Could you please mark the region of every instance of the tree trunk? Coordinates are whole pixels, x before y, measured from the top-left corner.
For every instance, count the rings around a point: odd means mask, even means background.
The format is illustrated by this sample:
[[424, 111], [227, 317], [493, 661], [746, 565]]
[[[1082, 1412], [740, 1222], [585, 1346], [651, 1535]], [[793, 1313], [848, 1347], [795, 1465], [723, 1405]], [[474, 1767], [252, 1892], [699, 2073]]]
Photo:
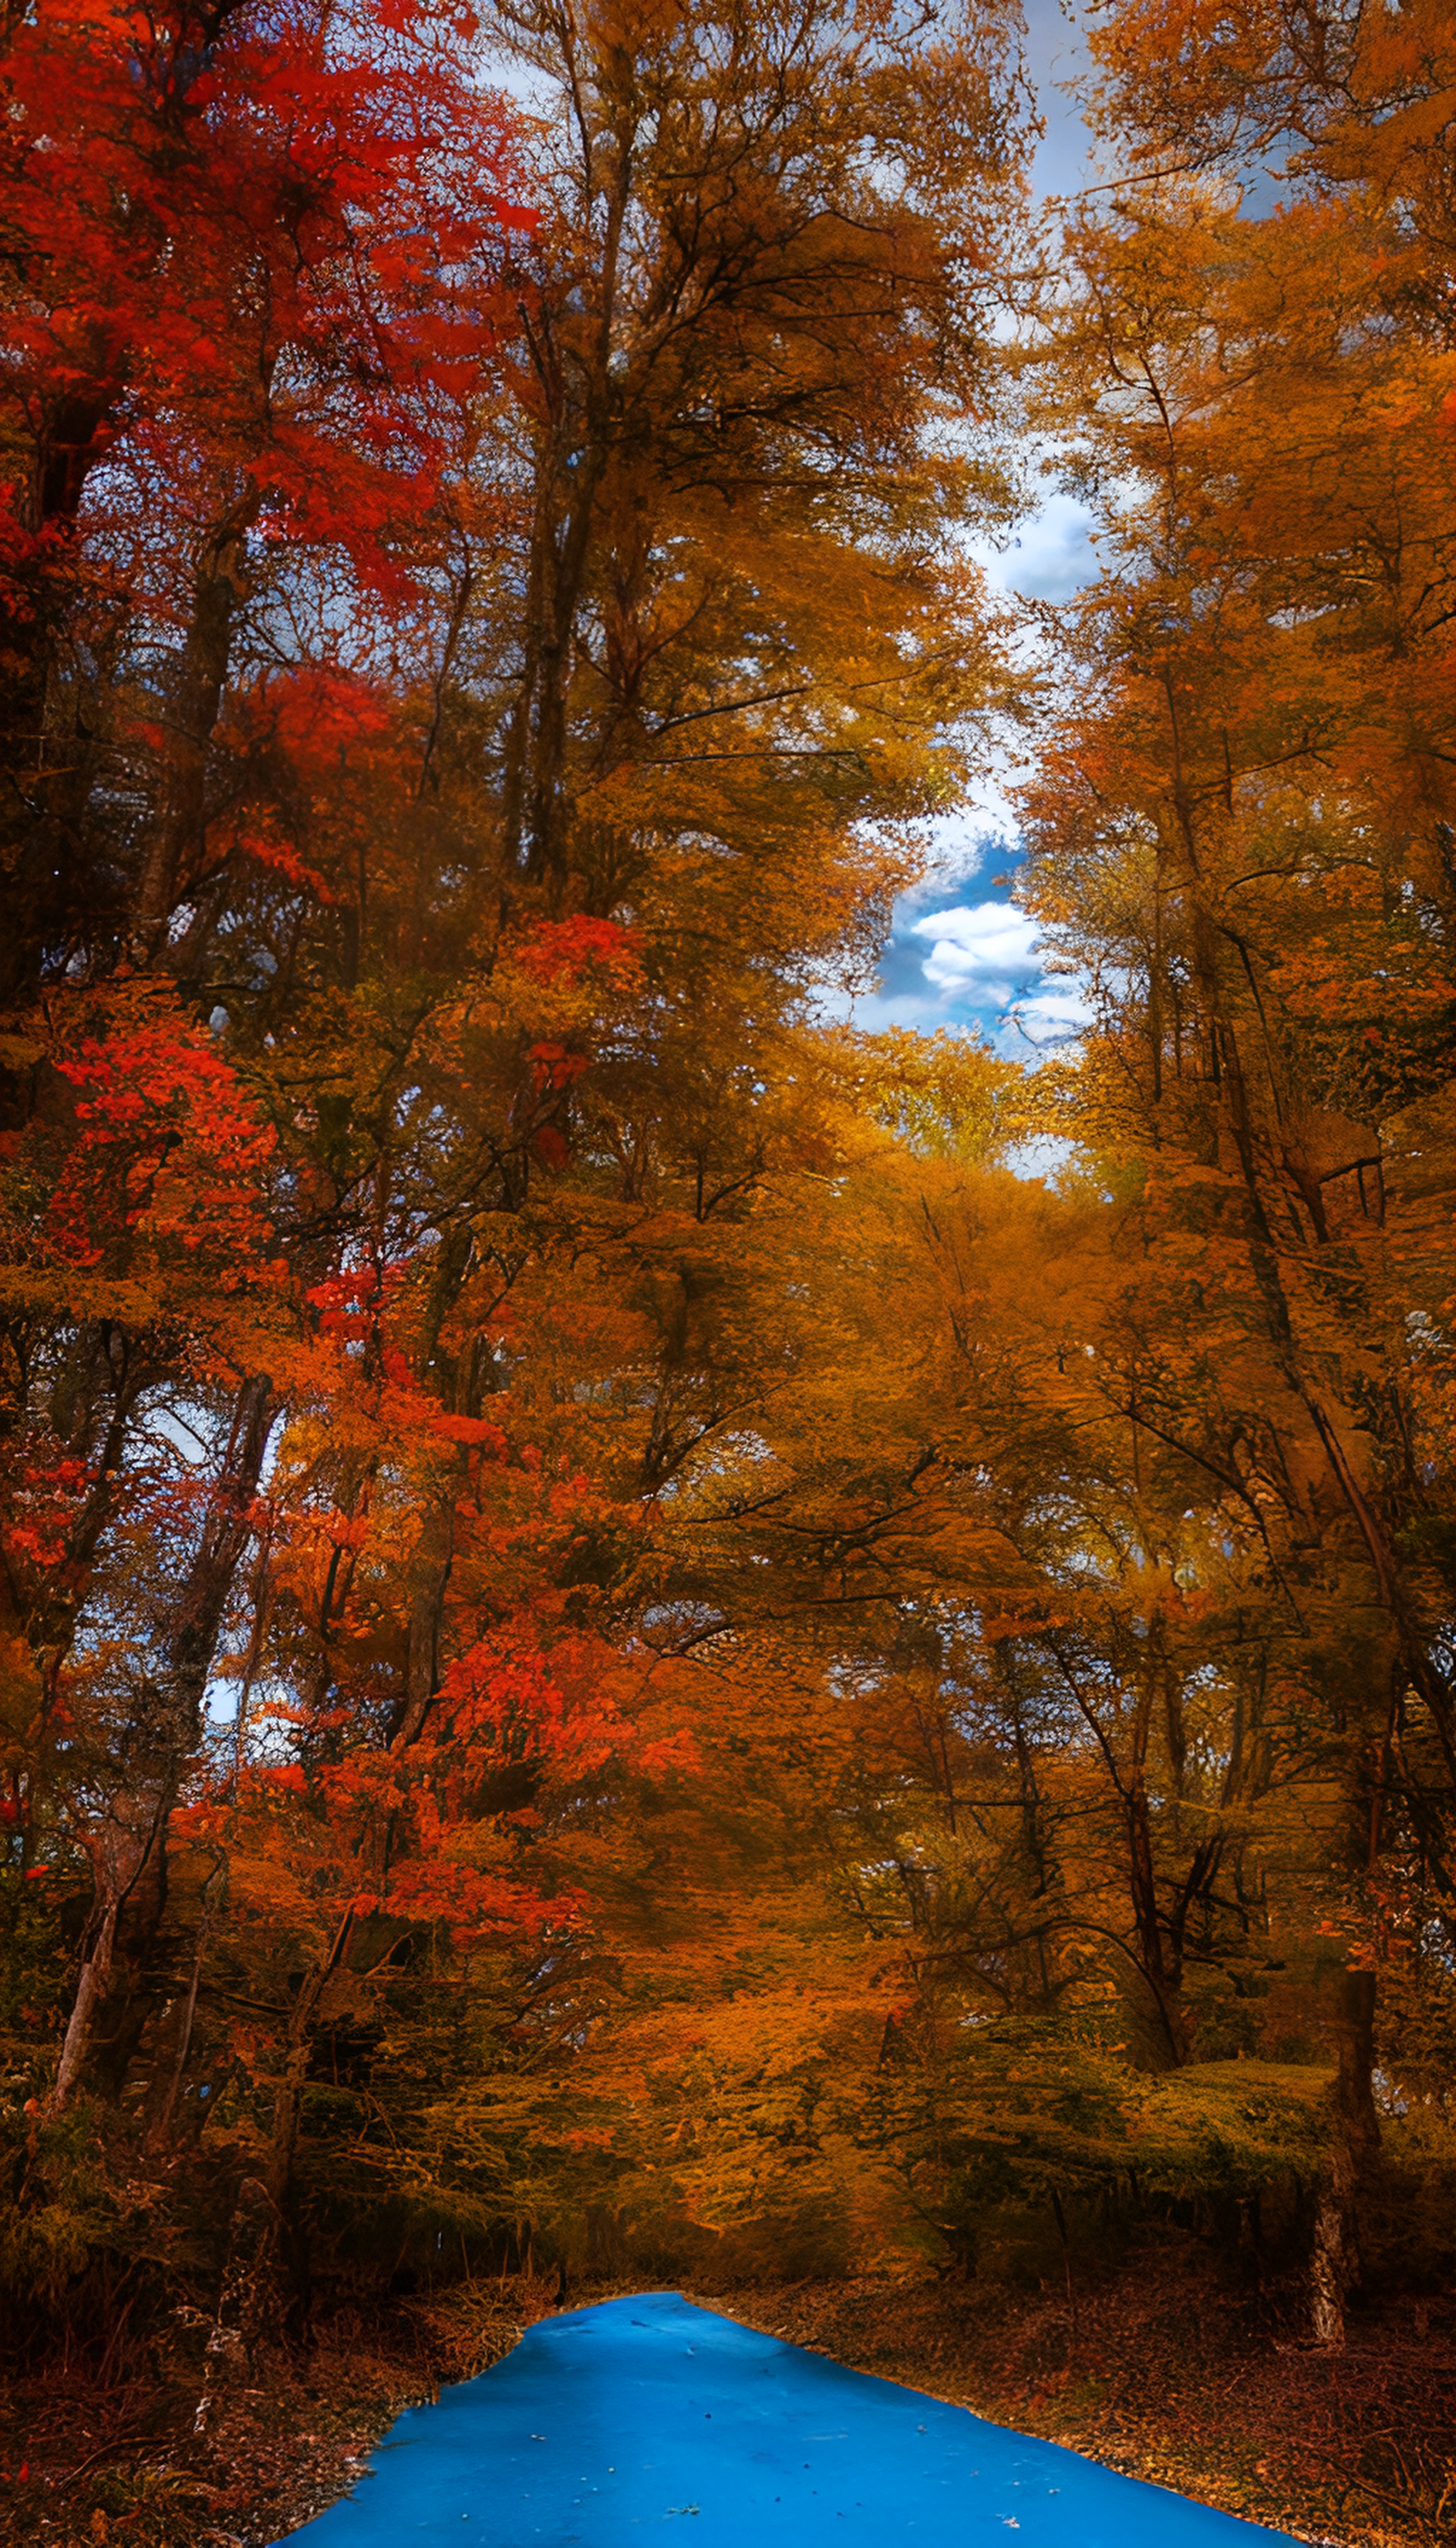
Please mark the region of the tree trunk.
[[[97, 1948], [83, 1966], [46, 2114], [60, 2113], [72, 2095], [86, 2060], [112, 1970], [120, 1911], [136, 1889], [155, 1877], [154, 1926], [164, 1894], [166, 1830], [185, 1770], [200, 1738], [203, 1700], [231, 1583], [252, 1526], [251, 1508], [272, 1421], [271, 1384], [255, 1377], [240, 1390], [214, 1507], [192, 1561], [167, 1638], [167, 1681], [139, 1691], [133, 1723], [135, 1747], [111, 1801], [106, 1824], [93, 1850], [96, 1887]], [[139, 2026], [111, 2085], [119, 2092]]]
[[1189, 2056], [1189, 2027], [1182, 1998], [1181, 1965], [1160, 1914], [1149, 1809], [1141, 1767], [1135, 1770], [1124, 1793], [1129, 1850], [1129, 1876], [1142, 1971], [1167, 2050], [1169, 2067], [1182, 2066]]
[[1373, 2097], [1375, 1973], [1341, 1967], [1328, 1978], [1326, 2031], [1336, 2054], [1337, 2068], [1332, 2094], [1335, 2128], [1329, 2177], [1320, 2192], [1314, 2232], [1311, 2303], [1312, 2329], [1317, 2343], [1336, 2349], [1344, 2344], [1344, 2308], [1347, 2295], [1359, 2280], [1358, 2198], [1381, 2158], [1380, 2125]]
[[1329, 2028], [1337, 2057], [1336, 2104], [1356, 2182], [1378, 2165], [1381, 2153], [1380, 2124], [1373, 2093], [1374, 2039], [1377, 1981], [1374, 1971], [1341, 1969], [1333, 1979]]
[[245, 2177], [238, 2188], [214, 2321], [208, 2339], [203, 2389], [194, 2417], [194, 2433], [203, 2433], [220, 2386], [237, 2361], [249, 2365], [267, 2306], [273, 2254], [277, 2232], [277, 2213], [265, 2185], [256, 2177]]
[[205, 838], [207, 815], [206, 791], [209, 759], [226, 685], [235, 605], [241, 592], [245, 539], [261, 507], [261, 493], [251, 487], [207, 542], [196, 571], [191, 620], [175, 673], [162, 767], [160, 798], [140, 881], [136, 915], [141, 953], [153, 955]]
[[1338, 2151], [1329, 2182], [1321, 2190], [1316, 2217], [1311, 2272], [1311, 2322], [1315, 2342], [1329, 2349], [1341, 2349], [1345, 2341], [1344, 2302], [1353, 2274], [1349, 2240], [1350, 2187], [1348, 2165], [1344, 2152]]
[[63, 2039], [54, 2082], [42, 2110], [46, 2121], [61, 2113], [71, 2099], [89, 2048], [95, 2019], [110, 1980], [121, 1894], [114, 1891], [104, 1907], [95, 1943], [82, 1964], [75, 1996]]
[[355, 1917], [351, 1908], [342, 1914], [325, 1962], [302, 1979], [290, 2018], [285, 2045], [284, 2069], [275, 2100], [266, 2190], [280, 2217], [288, 2197], [300, 2124], [302, 2099], [312, 2050], [313, 2024], [327, 1981], [343, 1958]]

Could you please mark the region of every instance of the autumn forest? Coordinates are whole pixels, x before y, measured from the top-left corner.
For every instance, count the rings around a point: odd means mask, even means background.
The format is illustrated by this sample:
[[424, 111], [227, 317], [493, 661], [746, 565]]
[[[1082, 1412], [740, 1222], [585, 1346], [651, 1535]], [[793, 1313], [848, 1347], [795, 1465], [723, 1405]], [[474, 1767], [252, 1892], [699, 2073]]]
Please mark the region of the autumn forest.
[[[1012, 0], [20, 0], [5, 13], [0, 408], [0, 2308], [16, 2539], [263, 2540], [307, 2510], [245, 2473], [246, 2398], [306, 2391], [321, 2347], [396, 2363], [396, 2399], [486, 2360], [492, 2328], [594, 2290], [834, 2293], [1041, 2345], [1009, 2420], [1093, 2412], [1071, 2372], [1128, 2279], [1182, 2274], [1207, 2316], [1339, 2383], [1393, 2315], [1456, 2362], [1456, 1645], [1452, 1634], [1451, 911], [1456, 889], [1456, 34], [1442, 0], [1104, 0], [1085, 16], [1089, 184], [1058, 200], [1031, 182], [1040, 112]], [[1016, 896], [1082, 1009], [1060, 1042], [858, 1024], [893, 915], [988, 770], [1015, 803]], [[1456, 2500], [1456, 2462], [1393, 2443], [1354, 2393], [1325, 2457], [1266, 2495], [1228, 2456], [1169, 2483], [1334, 2542], [1434, 2542]], [[1021, 599], [1012, 542], [1052, 488], [1086, 509], [1097, 564], [1068, 600]]]

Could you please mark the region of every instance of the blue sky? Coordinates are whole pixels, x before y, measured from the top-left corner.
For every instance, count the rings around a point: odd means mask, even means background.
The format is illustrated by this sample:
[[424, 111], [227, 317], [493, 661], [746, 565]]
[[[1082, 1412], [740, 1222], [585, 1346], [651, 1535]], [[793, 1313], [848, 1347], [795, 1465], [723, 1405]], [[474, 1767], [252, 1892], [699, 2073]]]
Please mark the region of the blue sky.
[[[1049, 972], [1033, 924], [1010, 900], [1019, 855], [1014, 823], [1002, 791], [1004, 774], [989, 767], [965, 811], [939, 826], [934, 873], [896, 906], [892, 935], [881, 959], [879, 991], [855, 1001], [853, 1018], [860, 1027], [975, 1028], [1009, 1054], [1025, 1058], [1073, 1033], [1084, 1013], [1075, 983]], [[1077, 31], [1055, 0], [1026, 0], [1028, 67], [1047, 129], [1035, 161], [1035, 181], [1042, 196], [1073, 193], [1086, 176], [1089, 136], [1058, 83], [1075, 76], [1087, 61]], [[1049, 493], [1039, 512], [1021, 524], [1016, 545], [1003, 553], [984, 547], [976, 553], [993, 586], [1037, 599], [1063, 600], [1096, 572], [1086, 510], [1067, 496]]]

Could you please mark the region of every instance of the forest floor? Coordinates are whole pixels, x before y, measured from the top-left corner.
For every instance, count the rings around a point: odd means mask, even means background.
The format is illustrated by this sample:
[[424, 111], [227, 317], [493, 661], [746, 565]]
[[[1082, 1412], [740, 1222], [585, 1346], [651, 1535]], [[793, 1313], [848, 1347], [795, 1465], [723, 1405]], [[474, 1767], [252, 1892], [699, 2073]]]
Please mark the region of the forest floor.
[[707, 2303], [747, 2322], [879, 2376], [914, 2385], [998, 2422], [1052, 2440], [1135, 2477], [1329, 2548], [1431, 2548], [1456, 2536], [1456, 2310], [1427, 2306], [1350, 2320], [1344, 2350], [1321, 2350], [1291, 2331], [1289, 2303], [1233, 2298], [1211, 2273], [1206, 2253], [1171, 2242], [1143, 2252], [1126, 2271], [1068, 2299], [968, 2283], [808, 2285], [778, 2294], [741, 2294]]
[[[1291, 2331], [1291, 2297], [1242, 2294], [1193, 2241], [1162, 2240], [1074, 2297], [982, 2284], [880, 2277], [686, 2295], [742, 2322], [1063, 2444], [1125, 2472], [1329, 2548], [1436, 2548], [1456, 2529], [1456, 2308], [1432, 2303], [1352, 2319], [1344, 2351], [1318, 2351]], [[306, 2352], [270, 2351], [219, 2395], [202, 2435], [194, 2434], [198, 2376], [180, 2357], [171, 2376], [111, 2383], [60, 2373], [11, 2393], [0, 2408], [0, 2536], [9, 2548], [265, 2548], [346, 2491], [373, 2443], [401, 2409], [488, 2366], [556, 2304], [556, 2283], [515, 2278], [399, 2307], [386, 2318], [340, 2310]], [[576, 2308], [643, 2284], [574, 2286], [565, 2305]]]

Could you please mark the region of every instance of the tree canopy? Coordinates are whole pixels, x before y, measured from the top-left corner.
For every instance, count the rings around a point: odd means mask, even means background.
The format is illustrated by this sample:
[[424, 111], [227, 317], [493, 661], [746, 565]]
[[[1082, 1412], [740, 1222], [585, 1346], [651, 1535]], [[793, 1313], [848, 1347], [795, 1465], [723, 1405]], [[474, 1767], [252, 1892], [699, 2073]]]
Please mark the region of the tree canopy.
[[[0, 1889], [10, 2207], [0, 2263], [25, 2344], [105, 2341], [119, 2258], [140, 2317], [191, 2308], [206, 2379], [343, 2281], [384, 2291], [540, 2253], [574, 2272], [802, 2269], [893, 2254], [959, 2269], [1153, 2201], [1313, 2253], [1316, 2333], [1338, 2337], [1355, 2189], [1389, 2158], [1449, 2185], [1456, 1843], [1449, 1552], [1453, 605], [1450, 39], [1439, 9], [1109, 4], [1097, 21], [1095, 120], [1121, 175], [1049, 226], [1032, 207], [1015, 12], [857, 0], [646, 7], [37, 3], [5, 34], [0, 823], [7, 902], [0, 1138]], [[863, 1034], [843, 1021], [946, 814], [1008, 732], [1023, 766], [1024, 900], [1087, 987], [1089, 1026], [1031, 1075], [970, 1035]], [[1014, 522], [1032, 450], [1092, 509], [1100, 571], [1058, 611], [998, 600], [970, 554]]]

